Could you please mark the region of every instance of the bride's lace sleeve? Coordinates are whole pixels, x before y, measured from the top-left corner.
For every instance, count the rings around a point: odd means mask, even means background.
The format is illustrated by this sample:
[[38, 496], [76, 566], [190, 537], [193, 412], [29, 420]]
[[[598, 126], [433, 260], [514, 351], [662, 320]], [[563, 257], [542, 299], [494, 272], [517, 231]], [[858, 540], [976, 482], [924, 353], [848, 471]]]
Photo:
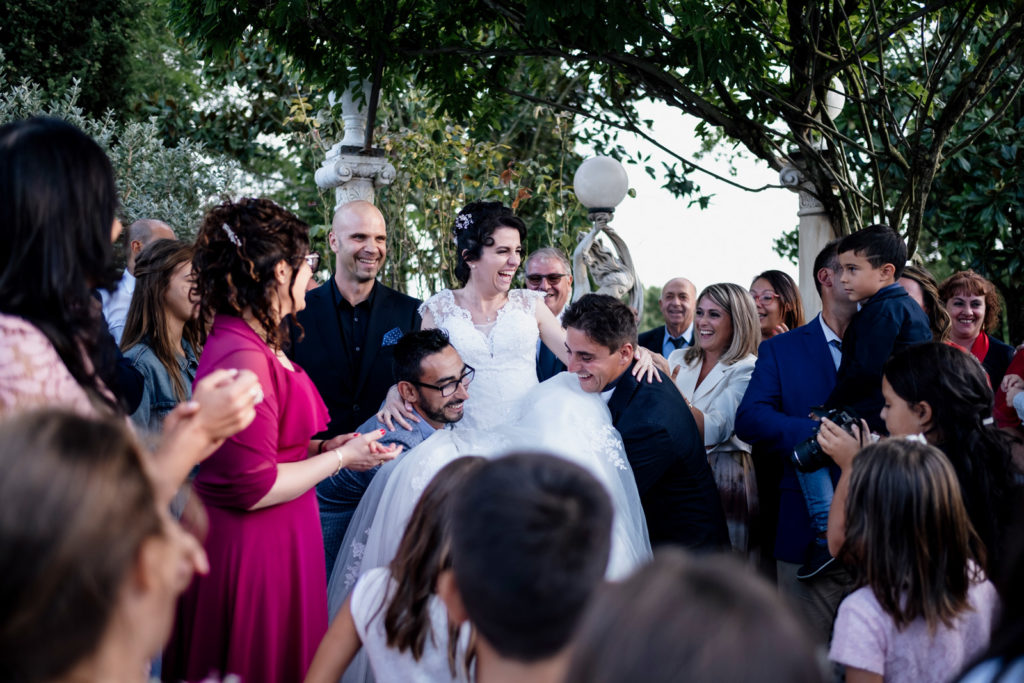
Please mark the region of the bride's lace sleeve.
[[509, 302], [515, 307], [533, 315], [538, 304], [542, 304], [546, 294], [542, 291], [536, 291], [524, 289], [515, 289], [509, 291]]
[[457, 307], [451, 290], [445, 289], [429, 298], [419, 306], [418, 312], [421, 317], [425, 317], [426, 312], [430, 314], [436, 326], [442, 326], [443, 321], [453, 316], [457, 311]]
[[70, 409], [84, 415], [94, 415], [95, 411], [85, 392], [70, 373], [49, 341], [42, 332], [28, 322], [18, 317], [0, 314], [0, 417], [43, 406], [57, 406]]

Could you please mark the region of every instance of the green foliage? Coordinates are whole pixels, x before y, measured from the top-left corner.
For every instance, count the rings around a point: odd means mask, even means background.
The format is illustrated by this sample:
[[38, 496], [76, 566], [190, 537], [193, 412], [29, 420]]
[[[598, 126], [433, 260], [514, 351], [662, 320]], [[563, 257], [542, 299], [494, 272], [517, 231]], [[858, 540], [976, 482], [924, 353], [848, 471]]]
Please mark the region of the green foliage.
[[949, 271], [972, 268], [994, 282], [1007, 302], [1005, 313], [1012, 341], [1024, 340], [1024, 202], [1024, 106], [1018, 101], [1011, 110], [1010, 120], [999, 126], [990, 127], [952, 161], [944, 174], [938, 178], [925, 220], [925, 243], [934, 254], [941, 254]]
[[317, 224], [325, 221], [324, 205], [312, 177], [326, 150], [315, 121], [306, 116], [313, 106], [310, 102], [324, 98], [323, 91], [302, 86], [300, 75], [282, 58], [271, 50], [263, 34], [248, 32], [233, 50], [215, 55], [174, 39], [168, 25], [154, 25], [155, 35], [163, 35], [164, 57], [173, 67], [163, 71], [178, 74], [188, 74], [186, 78], [160, 78], [155, 72], [137, 93], [133, 102], [132, 117], [155, 121], [167, 146], [173, 146], [184, 140], [202, 144], [208, 152], [234, 159], [246, 174], [247, 192], [270, 198], [293, 211], [308, 223]]
[[[659, 144], [635, 107], [640, 98], [660, 100], [701, 120], [705, 146], [727, 138], [777, 170], [788, 164], [799, 166], [840, 234], [878, 220], [905, 227], [912, 252], [916, 246], [931, 183], [944, 164], [987, 119], [964, 126], [965, 116], [988, 109], [998, 121], [1004, 106], [1015, 98], [1024, 78], [1019, 69], [1024, 41], [1024, 5], [1006, 0], [947, 3], [905, 2], [829, 3], [807, 0], [779, 3], [723, 3], [695, 0], [549, 2], [545, 0], [469, 0], [455, 4], [430, 0], [329, 0], [298, 10], [290, 0], [269, 1], [240, 10], [227, 0], [174, 0], [180, 27], [194, 37], [225, 49], [238, 43], [249, 25], [268, 32], [276, 46], [306, 68], [311, 78], [340, 88], [343, 81], [373, 77], [382, 66], [386, 93], [399, 93], [408, 78], [435, 98], [444, 114], [471, 127], [501, 116], [507, 97], [544, 104], [587, 118], [596, 125], [595, 145], [622, 156], [614, 132], [626, 129]], [[670, 189], [680, 193], [700, 193], [690, 176], [699, 162], [666, 149], [677, 161], [669, 170]], [[836, 78], [848, 93], [844, 114], [834, 123], [823, 109]], [[626, 160], [647, 166], [641, 157]]]
[[222, 158], [209, 155], [200, 144], [185, 140], [172, 147], [165, 147], [158, 126], [150, 122], [118, 122], [110, 112], [100, 117], [88, 115], [76, 104], [80, 93], [76, 83], [63, 92], [49, 94], [28, 79], [15, 83], [8, 79], [2, 53], [0, 53], [0, 124], [39, 115], [58, 117], [70, 122], [94, 138], [106, 151], [112, 162], [121, 200], [120, 217], [126, 224], [138, 218], [157, 217], [171, 224], [184, 239], [194, 235], [205, 206], [215, 201], [220, 193], [229, 191], [241, 179], [237, 165]]
[[641, 319], [638, 324], [638, 330], [642, 332], [665, 324], [665, 322], [659, 307], [660, 287], [646, 287], [644, 291], [644, 309]]
[[71, 86], [73, 79], [78, 82], [78, 105], [91, 116], [101, 116], [109, 109], [120, 110], [125, 107], [130, 90], [128, 81], [132, 68], [130, 60], [134, 34], [146, 6], [144, 0], [91, 0], [85, 3], [74, 0], [11, 0], [5, 2], [0, 25], [0, 44], [5, 52], [8, 69], [19, 77], [29, 78], [51, 97], [59, 97]]
[[775, 252], [795, 265], [797, 265], [799, 260], [799, 233], [798, 228], [794, 228], [786, 231], [778, 238], [773, 241], [773, 248]]

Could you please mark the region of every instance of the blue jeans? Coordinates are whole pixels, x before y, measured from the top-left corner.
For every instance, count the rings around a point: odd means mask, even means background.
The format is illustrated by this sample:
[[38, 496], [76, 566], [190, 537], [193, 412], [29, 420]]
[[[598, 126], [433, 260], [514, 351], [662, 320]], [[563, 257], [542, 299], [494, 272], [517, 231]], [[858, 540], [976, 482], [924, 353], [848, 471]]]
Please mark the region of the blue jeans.
[[329, 580], [340, 547], [349, 524], [362, 497], [380, 466], [366, 471], [357, 472], [345, 469], [319, 483], [316, 488], [324, 543], [327, 574]]
[[829, 512], [834, 493], [834, 489], [828, 466], [812, 472], [803, 472], [796, 469], [796, 475], [804, 496], [811, 522], [811, 527], [819, 538], [827, 532]]

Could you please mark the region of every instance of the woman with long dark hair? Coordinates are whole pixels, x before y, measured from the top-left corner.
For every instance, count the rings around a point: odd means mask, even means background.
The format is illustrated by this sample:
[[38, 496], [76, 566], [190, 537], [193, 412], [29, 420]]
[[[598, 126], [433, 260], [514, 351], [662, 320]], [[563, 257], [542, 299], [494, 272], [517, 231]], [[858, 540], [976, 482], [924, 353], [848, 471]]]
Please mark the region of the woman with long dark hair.
[[[922, 434], [928, 443], [940, 449], [951, 462], [959, 483], [964, 505], [971, 523], [984, 547], [984, 554], [993, 563], [1000, 559], [1013, 505], [1020, 492], [1021, 474], [1011, 460], [1012, 437], [992, 423], [992, 390], [982, 367], [972, 356], [950, 345], [933, 342], [910, 347], [894, 354], [885, 366], [882, 387], [885, 404], [881, 414], [889, 433], [896, 436]], [[828, 420], [824, 420], [818, 438], [824, 450], [835, 459], [842, 471], [829, 518], [829, 547], [835, 553], [841, 544], [849, 466], [859, 447], [857, 440]]]
[[224, 442], [199, 470], [193, 485], [209, 514], [209, 532], [204, 544], [211, 561], [211, 574], [196, 580], [181, 600], [176, 629], [163, 663], [165, 681], [198, 680], [212, 673], [239, 676], [247, 683], [301, 680], [327, 627], [325, 561], [315, 490], [316, 484], [345, 467], [362, 472], [394, 457], [401, 448], [388, 449], [375, 444], [382, 432], [365, 435], [346, 434], [324, 442], [311, 437], [326, 428], [327, 411], [310, 378], [281, 350], [289, 318], [304, 306], [306, 286], [318, 257], [309, 251], [308, 226], [286, 210], [266, 199], [244, 199], [219, 205], [208, 212], [199, 231], [194, 262], [201, 320], [212, 320], [196, 376], [200, 379], [222, 367], [242, 367], [256, 373], [263, 396], [252, 424]]
[[[41, 406], [61, 406], [88, 416], [122, 416], [124, 411], [111, 388], [116, 386], [116, 347], [108, 338], [94, 289], [111, 287], [115, 280], [111, 243], [122, 228], [115, 215], [118, 203], [111, 163], [97, 143], [69, 123], [53, 118], [34, 118], [0, 126], [0, 266], [0, 418]], [[178, 408], [156, 452], [157, 475], [170, 485], [179, 481], [224, 438], [252, 421], [257, 378], [228, 368], [197, 386], [192, 400]]]
[[0, 388], [0, 404], [5, 412], [56, 402], [87, 412], [110, 414], [119, 412], [117, 400], [109, 388], [115, 385], [115, 361], [100, 343], [104, 325], [92, 290], [113, 287], [117, 279], [113, 264], [112, 240], [122, 229], [115, 217], [118, 201], [110, 162], [96, 143], [78, 129], [58, 119], [39, 118], [7, 124], [0, 129], [0, 261], [0, 307], [3, 338], [20, 338], [19, 347], [31, 354], [28, 358], [11, 357], [0, 360], [5, 375], [13, 379]]
[[756, 276], [751, 283], [750, 294], [754, 300], [760, 324], [763, 339], [794, 329], [804, 324], [803, 306], [797, 285], [789, 275], [779, 270], [767, 270]]
[[144, 377], [144, 391], [139, 407], [132, 415], [133, 421], [142, 428], [159, 431], [167, 413], [179, 403], [189, 400], [198, 363], [199, 342], [198, 303], [195, 297], [192, 261], [195, 247], [186, 243], [170, 240], [158, 240], [145, 248], [137, 257], [135, 267], [136, 284], [126, 321], [121, 345], [126, 357]]

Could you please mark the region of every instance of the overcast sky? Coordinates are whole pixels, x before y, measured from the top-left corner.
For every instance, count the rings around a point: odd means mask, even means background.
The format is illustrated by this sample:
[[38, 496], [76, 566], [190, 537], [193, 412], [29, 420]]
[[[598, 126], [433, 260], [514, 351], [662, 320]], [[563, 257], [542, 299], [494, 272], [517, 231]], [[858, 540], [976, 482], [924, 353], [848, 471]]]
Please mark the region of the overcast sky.
[[[627, 243], [644, 286], [659, 286], [672, 277], [683, 276], [693, 280], [698, 290], [714, 282], [734, 282], [746, 288], [756, 273], [771, 268], [783, 269], [797, 279], [797, 267], [776, 254], [772, 247], [774, 239], [797, 225], [798, 196], [787, 189], [771, 189], [756, 193], [743, 191], [705, 174], [697, 173], [691, 176], [704, 192], [715, 194], [708, 208], [687, 207], [688, 199], [677, 199], [660, 187], [664, 179], [652, 180], [640, 166], [625, 165], [631, 186], [636, 192], [636, 197], [626, 197], [616, 211], [612, 224]], [[654, 119], [654, 137], [669, 147], [691, 158], [699, 147], [694, 132], [695, 118], [682, 116], [677, 110], [665, 105], [646, 103], [641, 111], [642, 117]], [[747, 158], [735, 162], [738, 173], [733, 180], [750, 187], [778, 184], [778, 174], [761, 161]], [[660, 172], [660, 160], [669, 158], [645, 141], [621, 135], [624, 146], [651, 154], [650, 165]], [[702, 163], [721, 175], [728, 175], [728, 164], [707, 157]]]

